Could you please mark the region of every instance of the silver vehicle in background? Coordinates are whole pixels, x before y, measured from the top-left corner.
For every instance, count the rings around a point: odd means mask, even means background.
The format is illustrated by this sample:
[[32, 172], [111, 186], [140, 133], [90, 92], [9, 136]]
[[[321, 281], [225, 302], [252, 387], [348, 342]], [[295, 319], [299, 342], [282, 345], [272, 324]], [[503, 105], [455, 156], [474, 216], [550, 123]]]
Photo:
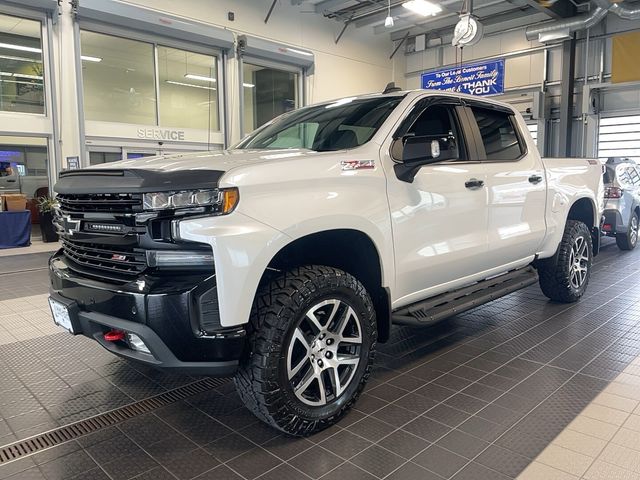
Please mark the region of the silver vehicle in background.
[[629, 158], [611, 157], [607, 161], [604, 167], [605, 207], [604, 213], [605, 219], [602, 231], [605, 236], [615, 237], [618, 247], [623, 250], [632, 250], [636, 246], [638, 239], [638, 229], [640, 214], [640, 166]]

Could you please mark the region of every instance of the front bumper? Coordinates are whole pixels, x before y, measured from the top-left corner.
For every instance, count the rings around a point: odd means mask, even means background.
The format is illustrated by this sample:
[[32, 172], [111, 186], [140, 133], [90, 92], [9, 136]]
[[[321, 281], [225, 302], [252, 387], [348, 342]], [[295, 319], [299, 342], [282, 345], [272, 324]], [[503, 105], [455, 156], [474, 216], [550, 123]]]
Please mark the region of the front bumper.
[[[50, 294], [53, 299], [67, 306], [75, 333], [84, 335], [95, 340], [112, 353], [159, 369], [214, 376], [227, 376], [234, 373], [246, 347], [246, 331], [242, 328], [225, 329], [212, 327], [211, 322], [206, 323], [208, 329], [206, 333], [202, 329], [203, 304], [208, 302], [216, 287], [214, 274], [201, 274], [150, 276], [145, 274], [131, 284], [123, 285], [110, 284], [79, 274], [77, 268], [71, 269], [64, 255], [58, 252], [49, 261], [51, 285]], [[124, 341], [106, 341], [103, 334], [112, 330], [120, 330], [135, 334], [143, 340], [151, 354], [141, 352], [133, 349]]]

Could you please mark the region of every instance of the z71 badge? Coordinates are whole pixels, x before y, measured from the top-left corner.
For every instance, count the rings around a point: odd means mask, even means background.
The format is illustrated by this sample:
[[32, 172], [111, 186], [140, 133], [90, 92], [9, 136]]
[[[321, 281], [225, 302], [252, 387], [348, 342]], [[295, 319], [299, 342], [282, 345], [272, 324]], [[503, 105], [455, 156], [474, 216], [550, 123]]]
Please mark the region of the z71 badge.
[[345, 171], [364, 169], [371, 169], [375, 168], [375, 164], [374, 160], [342, 160], [341, 163], [342, 170]]

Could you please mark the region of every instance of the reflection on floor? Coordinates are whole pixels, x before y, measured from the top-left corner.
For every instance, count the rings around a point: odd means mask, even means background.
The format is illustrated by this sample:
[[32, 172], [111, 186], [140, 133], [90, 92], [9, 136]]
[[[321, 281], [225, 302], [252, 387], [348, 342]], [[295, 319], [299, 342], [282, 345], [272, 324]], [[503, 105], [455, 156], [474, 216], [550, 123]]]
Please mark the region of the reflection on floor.
[[[608, 241], [597, 261], [587, 297], [575, 305], [550, 304], [536, 285], [427, 329], [395, 328], [390, 343], [381, 346], [376, 373], [353, 411], [336, 426], [307, 439], [291, 439], [259, 423], [241, 404], [231, 382], [43, 452], [0, 466], [0, 479], [257, 479], [434, 479], [481, 480], [517, 478], [520, 473], [523, 479], [640, 478], [638, 411], [640, 336], [640, 251], [625, 254]], [[59, 332], [47, 322], [45, 258], [28, 255], [20, 263], [30, 266], [27, 272], [0, 275], [0, 349], [0, 446], [185, 384], [195, 379], [164, 374], [115, 358], [89, 340]], [[0, 272], [16, 271], [16, 257], [0, 258]]]
[[54, 252], [60, 248], [59, 242], [50, 242], [46, 243], [42, 241], [39, 237], [32, 237], [30, 246], [26, 247], [4, 249], [0, 249], [0, 257], [6, 257], [10, 256], [30, 254], [46, 252]]

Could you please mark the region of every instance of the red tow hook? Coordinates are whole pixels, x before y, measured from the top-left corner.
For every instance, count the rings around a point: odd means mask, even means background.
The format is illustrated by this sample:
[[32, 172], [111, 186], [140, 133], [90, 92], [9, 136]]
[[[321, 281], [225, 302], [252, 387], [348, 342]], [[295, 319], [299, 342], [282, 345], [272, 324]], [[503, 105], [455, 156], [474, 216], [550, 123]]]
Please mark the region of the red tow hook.
[[125, 338], [125, 332], [121, 330], [112, 330], [110, 331], [105, 333], [103, 338], [107, 341], [112, 342], [123, 341]]

